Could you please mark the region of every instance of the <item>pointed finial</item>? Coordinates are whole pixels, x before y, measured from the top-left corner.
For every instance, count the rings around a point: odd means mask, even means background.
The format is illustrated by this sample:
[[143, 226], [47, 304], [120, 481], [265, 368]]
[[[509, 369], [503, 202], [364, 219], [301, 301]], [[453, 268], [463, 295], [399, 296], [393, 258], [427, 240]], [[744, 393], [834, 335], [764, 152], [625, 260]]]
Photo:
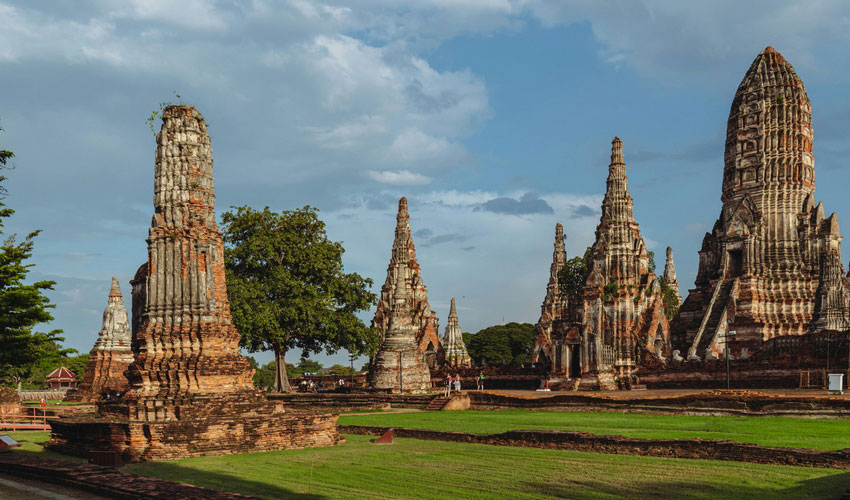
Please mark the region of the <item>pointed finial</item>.
[[611, 161], [611, 165], [616, 165], [625, 164], [624, 158], [622, 150], [623, 146], [623, 142], [620, 138], [615, 136], [616, 137], [612, 140]]
[[563, 240], [564, 236], [563, 225], [560, 223], [556, 223], [556, 240]]
[[673, 251], [671, 246], [668, 246], [666, 249], [666, 259], [668, 260], [672, 260], [673, 256]]
[[771, 46], [767, 46], [763, 51], [763, 53], [771, 54], [773, 53], [777, 53], [777, 51]]
[[114, 277], [112, 277], [112, 280], [111, 289], [109, 293], [109, 297], [122, 297], [122, 294], [120, 290], [120, 286], [118, 280]]
[[402, 213], [407, 214], [408, 212], [408, 202], [406, 197], [402, 197], [399, 201], [398, 206], [398, 214], [401, 215]]
[[456, 302], [454, 297], [452, 297], [451, 301], [449, 317], [456, 317], [457, 315], [456, 306]]

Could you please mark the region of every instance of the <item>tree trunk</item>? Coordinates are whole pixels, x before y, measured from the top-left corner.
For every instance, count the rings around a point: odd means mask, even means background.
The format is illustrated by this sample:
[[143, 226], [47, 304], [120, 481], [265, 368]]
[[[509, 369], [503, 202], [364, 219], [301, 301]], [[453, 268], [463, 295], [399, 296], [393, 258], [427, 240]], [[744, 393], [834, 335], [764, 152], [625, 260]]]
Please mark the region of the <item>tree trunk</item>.
[[17, 382], [17, 391], [19, 395], [22, 393], [22, 380], [19, 378]]
[[291, 392], [291, 387], [287, 376], [285, 358], [286, 350], [276, 346], [274, 349], [276, 366], [276, 374], [275, 379], [274, 392]]

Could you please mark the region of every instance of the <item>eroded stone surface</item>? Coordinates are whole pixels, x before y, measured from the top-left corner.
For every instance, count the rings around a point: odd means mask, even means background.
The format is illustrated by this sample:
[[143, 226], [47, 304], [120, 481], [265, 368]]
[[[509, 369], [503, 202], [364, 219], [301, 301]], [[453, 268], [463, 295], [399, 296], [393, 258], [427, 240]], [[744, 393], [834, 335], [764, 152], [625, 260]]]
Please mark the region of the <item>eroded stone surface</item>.
[[576, 322], [572, 316], [569, 300], [566, 294], [561, 292], [558, 277], [567, 260], [567, 256], [564, 244], [565, 237], [562, 223], [556, 223], [553, 257], [550, 267], [550, 275], [541, 309], [541, 314], [536, 326], [536, 337], [534, 350], [532, 356], [532, 362], [537, 363], [545, 360], [551, 363], [551, 370], [555, 373], [568, 375], [578, 370], [578, 346], [580, 338], [580, 324]]
[[674, 346], [694, 361], [722, 357], [727, 331], [735, 331], [733, 347], [755, 360], [799, 343], [800, 336], [827, 331], [844, 331], [848, 326], [848, 283], [841, 263], [839, 226], [835, 214], [826, 218], [823, 205], [814, 200], [815, 181], [811, 103], [801, 80], [790, 63], [769, 46], [757, 56], [737, 89], [728, 120], [720, 215], [712, 230], [703, 239], [696, 282], [672, 326]]
[[590, 256], [592, 265], [583, 294], [581, 352], [581, 387], [611, 389], [632, 383], [640, 365], [647, 362], [657, 364], [662, 361], [669, 351], [669, 326], [665, 315], [659, 280], [649, 267], [649, 256], [633, 214], [633, 202], [629, 192], [621, 139], [614, 137], [606, 191], [602, 206], [602, 214]]
[[111, 289], [108, 296], [108, 303], [103, 315], [102, 325], [95, 343], [90, 353], [90, 359], [80, 385], [75, 391], [71, 391], [64, 399], [68, 401], [78, 401], [93, 402], [126, 390], [129, 384], [124, 372], [133, 361], [131, 346], [131, 334], [128, 316], [117, 279], [113, 277]]
[[395, 276], [396, 280], [395, 293], [387, 331], [380, 348], [374, 359], [369, 377], [372, 387], [383, 389], [389, 389], [393, 392], [421, 392], [431, 388], [430, 373], [424, 355], [416, 340], [417, 329], [413, 322], [415, 318], [412, 313], [407, 296], [407, 288], [404, 283], [407, 272], [405, 258], [401, 256], [397, 264]]
[[455, 298], [453, 297], [451, 301], [450, 311], [443, 339], [443, 343], [447, 365], [454, 367], [470, 367], [472, 362], [465, 345], [462, 335], [462, 331], [459, 325], [459, 320], [456, 308]]
[[270, 402], [251, 384], [252, 373], [245, 358], [239, 354], [239, 333], [232, 323], [225, 278], [223, 243], [215, 220], [211, 149], [206, 124], [198, 111], [189, 106], [169, 106], [162, 111], [163, 126], [157, 137], [153, 217], [148, 239], [148, 261], [133, 280], [134, 309], [139, 306], [140, 318], [134, 318], [133, 349], [135, 357], [127, 372], [130, 388], [118, 401], [99, 402], [97, 416], [64, 418], [54, 424], [48, 447], [78, 453], [88, 449], [114, 449], [130, 460], [156, 460], [306, 446], [330, 445], [342, 441], [335, 428], [336, 415], [295, 415], [284, 413], [283, 404]]
[[389, 321], [397, 288], [396, 276], [402, 262], [406, 262], [406, 268], [403, 285], [405, 289], [409, 307], [413, 315], [413, 324], [416, 329], [416, 341], [420, 348], [426, 355], [426, 360], [431, 368], [444, 362], [444, 352], [438, 334], [438, 318], [431, 309], [428, 301], [427, 290], [421, 275], [421, 270], [416, 258], [416, 253], [411, 234], [407, 199], [403, 196], [399, 201], [396, 227], [391, 257], [388, 267], [386, 280], [383, 286], [372, 325], [380, 330], [383, 340], [389, 328]]

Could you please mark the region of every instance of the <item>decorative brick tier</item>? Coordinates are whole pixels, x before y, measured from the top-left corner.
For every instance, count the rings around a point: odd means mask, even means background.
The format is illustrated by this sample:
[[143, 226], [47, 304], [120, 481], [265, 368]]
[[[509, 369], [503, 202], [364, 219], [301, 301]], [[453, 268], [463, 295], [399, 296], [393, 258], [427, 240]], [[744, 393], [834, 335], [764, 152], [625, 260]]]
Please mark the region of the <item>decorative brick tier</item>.
[[632, 438], [616, 435], [596, 435], [588, 433], [567, 431], [519, 430], [487, 435], [469, 433], [374, 426], [353, 426], [339, 426], [343, 434], [380, 435], [390, 429], [394, 429], [394, 437], [507, 446], [516, 446], [613, 454], [696, 459], [734, 461], [767, 464], [850, 469], [850, 449], [830, 451], [797, 448], [769, 447], [723, 440], [701, 439], [650, 439]]
[[242, 415], [184, 419], [174, 421], [148, 422], [129, 420], [109, 420], [84, 416], [64, 418], [52, 424], [53, 435], [49, 443], [49, 449], [85, 457], [91, 450], [113, 450], [119, 452], [125, 461], [169, 460], [190, 457], [233, 454], [274, 450], [336, 445], [346, 441], [338, 433], [336, 423], [338, 415], [328, 414], [289, 412], [275, 415]]

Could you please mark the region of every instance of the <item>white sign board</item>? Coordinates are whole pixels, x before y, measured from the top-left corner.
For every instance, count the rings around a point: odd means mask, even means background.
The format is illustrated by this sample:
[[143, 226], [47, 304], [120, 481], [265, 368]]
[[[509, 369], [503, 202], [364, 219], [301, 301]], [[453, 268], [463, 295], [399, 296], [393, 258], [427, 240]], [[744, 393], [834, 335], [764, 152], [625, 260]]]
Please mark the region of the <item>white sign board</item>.
[[0, 437], [0, 448], [5, 448], [18, 447], [21, 445], [10, 436], [6, 434], [2, 434]]
[[828, 376], [828, 391], [831, 393], [842, 393], [843, 389], [843, 382], [844, 374], [840, 374], [830, 373]]

